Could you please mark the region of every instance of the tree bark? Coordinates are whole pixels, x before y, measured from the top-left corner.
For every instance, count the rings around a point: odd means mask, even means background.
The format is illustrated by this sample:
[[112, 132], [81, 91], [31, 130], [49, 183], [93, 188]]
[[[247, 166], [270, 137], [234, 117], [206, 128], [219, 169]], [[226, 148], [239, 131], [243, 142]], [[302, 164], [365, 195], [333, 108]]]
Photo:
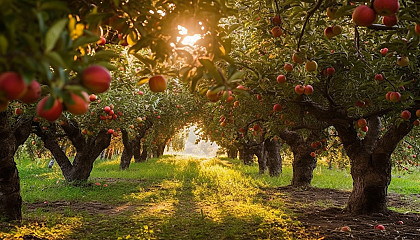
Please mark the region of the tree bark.
[[242, 162], [246, 165], [251, 165], [253, 162], [254, 151], [246, 145], [242, 145], [239, 151], [239, 157]]
[[11, 127], [9, 121], [7, 111], [0, 112], [0, 220], [21, 220], [22, 218], [21, 208], [22, 204], [22, 199], [20, 195], [20, 179], [14, 158], [17, 148], [26, 141], [31, 132], [31, 121], [26, 119], [21, 118], [17, 120], [15, 126]]
[[128, 134], [126, 130], [122, 129], [122, 139], [124, 147], [124, 150], [123, 150], [120, 162], [120, 169], [123, 170], [128, 169], [132, 159], [134, 151], [134, 145], [133, 141], [128, 139]]
[[238, 157], [238, 150], [237, 148], [233, 146], [233, 147], [228, 148], [227, 150], [227, 154], [228, 158], [235, 159]]
[[296, 187], [305, 187], [310, 186], [313, 178], [313, 171], [316, 167], [317, 159], [310, 155], [312, 151], [311, 143], [317, 138], [318, 134], [315, 130], [308, 136], [306, 140], [304, 139], [303, 135], [295, 131], [291, 131], [287, 129], [283, 129], [285, 130], [280, 131], [279, 135], [290, 147], [293, 153], [293, 160], [292, 164], [293, 168], [293, 175], [291, 183], [291, 186]]
[[138, 162], [144, 162], [148, 160], [149, 159], [149, 155], [147, 147], [147, 145], [143, 144], [142, 147], [142, 151], [140, 157], [140, 161]]
[[258, 145], [253, 147], [254, 151], [254, 154], [257, 156], [259, 168], [259, 174], [264, 174], [267, 169], [267, 155], [266, 150], [264, 146], [264, 143], [262, 143]]
[[[270, 176], [272, 177], [279, 176], [282, 171], [282, 159], [280, 153], [280, 143], [276, 141], [268, 139], [267, 138], [264, 142], [263, 147], [265, 155], [264, 157], [266, 161]], [[261, 174], [261, 170], [260, 168], [260, 172]]]
[[76, 122], [71, 121], [61, 127], [74, 146], [77, 152], [72, 164], [58, 144], [58, 138], [56, 126], [54, 123], [45, 131], [42, 130], [38, 124], [36, 133], [42, 140], [46, 148], [50, 150], [59, 165], [66, 180], [70, 182], [77, 181], [87, 181], [93, 168], [94, 161], [98, 158], [102, 151], [109, 146], [111, 139], [111, 135], [104, 129], [99, 131], [97, 135], [86, 137], [82, 135]]

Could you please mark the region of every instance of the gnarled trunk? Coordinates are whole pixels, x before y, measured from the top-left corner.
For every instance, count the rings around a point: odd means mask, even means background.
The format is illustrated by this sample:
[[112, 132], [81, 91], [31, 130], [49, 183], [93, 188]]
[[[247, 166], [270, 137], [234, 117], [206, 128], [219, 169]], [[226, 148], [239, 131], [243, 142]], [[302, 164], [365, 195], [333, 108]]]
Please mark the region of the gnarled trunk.
[[280, 153], [280, 143], [277, 141], [266, 139], [263, 145], [265, 150], [264, 153], [268, 168], [270, 176], [275, 177], [275, 176], [279, 176], [282, 171], [282, 159]]
[[315, 169], [317, 160], [316, 158], [310, 155], [313, 150], [311, 147], [311, 143], [318, 137], [319, 133], [318, 131], [312, 131], [305, 141], [303, 135], [295, 131], [284, 129], [279, 134], [282, 139], [289, 145], [293, 153], [293, 160], [292, 164], [293, 168], [293, 175], [291, 183], [291, 186], [298, 187], [305, 187], [310, 186], [313, 178], [313, 170]]
[[267, 155], [266, 150], [264, 146], [264, 143], [262, 143], [258, 145], [253, 147], [254, 151], [254, 153], [257, 157], [259, 169], [259, 174], [264, 174], [267, 168]]
[[351, 173], [353, 180], [353, 189], [348, 201], [347, 209], [354, 214], [366, 214], [382, 212], [387, 212], [387, 193], [388, 187], [391, 181], [391, 155], [394, 150], [401, 139], [411, 131], [413, 124], [407, 121], [397, 125], [391, 126], [387, 132], [381, 138], [381, 123], [379, 117], [372, 117], [368, 119], [369, 129], [364, 139], [360, 140], [357, 136], [356, 130], [352, 127], [348, 127], [341, 125], [337, 125], [336, 128], [342, 141], [344, 147], [351, 162]]
[[58, 138], [55, 124], [51, 125], [45, 132], [38, 126], [36, 133], [42, 140], [46, 148], [50, 150], [59, 165], [66, 180], [70, 182], [75, 181], [86, 181], [89, 177], [92, 170], [94, 161], [98, 158], [102, 151], [108, 147], [111, 141], [111, 135], [105, 130], [100, 130], [96, 136], [86, 137], [82, 135], [78, 126], [75, 122], [69, 120], [68, 124], [62, 126], [64, 131], [73, 144], [77, 152], [72, 164], [57, 142]]
[[239, 150], [239, 157], [242, 162], [246, 165], [251, 165], [253, 162], [254, 151], [250, 148], [245, 145], [243, 145]]
[[20, 195], [20, 181], [18, 171], [14, 160], [14, 156], [19, 145], [23, 144], [29, 136], [31, 132], [31, 121], [23, 119], [18, 119], [14, 128], [9, 125], [8, 115], [6, 111], [0, 112], [0, 220], [20, 220], [22, 217], [21, 209], [22, 203], [22, 199]]
[[142, 146], [142, 150], [140, 156], [140, 158], [138, 162], [143, 162], [148, 160], [150, 156], [149, 156], [150, 154], [148, 153], [148, 149], [147, 145], [143, 144]]

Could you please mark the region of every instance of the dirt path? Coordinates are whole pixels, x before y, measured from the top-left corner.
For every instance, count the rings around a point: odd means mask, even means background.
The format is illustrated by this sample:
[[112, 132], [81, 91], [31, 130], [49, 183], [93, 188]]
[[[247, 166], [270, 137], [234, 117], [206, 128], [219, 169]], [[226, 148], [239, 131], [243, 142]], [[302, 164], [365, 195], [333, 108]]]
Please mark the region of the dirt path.
[[[283, 187], [275, 190], [266, 190], [269, 192], [276, 192], [281, 194], [285, 199], [288, 207], [294, 212], [298, 214], [298, 220], [306, 227], [320, 233], [319, 236], [324, 239], [387, 239], [411, 239], [416, 240], [420, 239], [420, 214], [412, 213], [406, 213], [404, 214], [392, 211], [388, 214], [379, 214], [367, 216], [353, 216], [343, 211], [350, 193], [345, 191], [341, 191], [329, 189], [310, 188], [306, 190], [298, 190], [288, 187]], [[408, 197], [403, 197], [397, 194], [390, 194], [389, 199], [389, 206], [399, 208], [403, 206], [408, 209], [412, 209], [420, 211], [420, 195], [412, 195]], [[381, 223], [386, 229], [386, 231], [374, 230], [374, 226]], [[344, 226], [350, 226], [351, 232], [342, 232], [340, 228]], [[404, 224], [399, 224], [400, 220]]]

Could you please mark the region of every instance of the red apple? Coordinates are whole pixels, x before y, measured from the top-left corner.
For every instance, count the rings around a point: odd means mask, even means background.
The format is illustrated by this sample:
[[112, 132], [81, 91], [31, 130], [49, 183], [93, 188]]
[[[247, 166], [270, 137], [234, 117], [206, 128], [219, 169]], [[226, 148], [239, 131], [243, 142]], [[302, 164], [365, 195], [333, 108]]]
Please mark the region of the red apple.
[[21, 108], [16, 108], [15, 111], [16, 116], [17, 115], [21, 115], [23, 112]]
[[344, 232], [350, 232], [351, 230], [352, 229], [348, 226], [343, 226], [342, 228], [341, 226], [341, 231]]
[[108, 129], [107, 134], [113, 134], [114, 132], [114, 130], [112, 129]]
[[219, 99], [220, 98], [218, 92], [213, 91], [209, 90], [208, 90], [206, 94], [207, 98], [212, 102], [217, 102]]
[[415, 33], [418, 35], [420, 35], [420, 23], [416, 23], [415, 28]]
[[263, 99], [261, 95], [259, 94], [256, 95], [257, 100], [261, 101]]
[[366, 27], [371, 25], [375, 22], [376, 18], [376, 15], [374, 10], [369, 7], [365, 5], [361, 5], [357, 7], [356, 7], [354, 11], [353, 10], [352, 18], [353, 22], [358, 26], [364, 26]]
[[282, 108], [280, 104], [275, 104], [273, 107], [273, 111], [277, 112], [282, 110], [280, 109]]
[[97, 96], [93, 94], [89, 95], [89, 101], [92, 102], [96, 101], [97, 100]]
[[277, 80], [278, 83], [281, 84], [286, 82], [286, 78], [285, 75], [278, 75], [276, 80]]
[[234, 101], [234, 97], [232, 96], [228, 96], [226, 100], [226, 102], [228, 102], [229, 103]]
[[330, 39], [335, 36], [333, 32], [333, 27], [331, 26], [327, 26], [329, 27], [326, 27], [324, 31], [324, 35], [329, 39]]
[[[42, 117], [51, 122], [56, 120], [60, 117], [63, 110], [63, 108], [62, 104], [58, 99], [54, 99], [50, 96], [46, 96], [38, 103], [37, 108], [37, 112], [38, 116]], [[52, 99], [54, 102], [51, 108], [47, 109], [45, 109], [45, 105], [50, 98], [52, 98]]]
[[106, 44], [106, 40], [102, 35], [99, 40], [97, 42], [98, 45], [102, 45], [102, 46]]
[[300, 64], [304, 62], [303, 58], [297, 53], [294, 53], [292, 57], [293, 62]]
[[408, 110], [404, 110], [401, 114], [401, 118], [405, 119], [406, 120], [410, 119], [411, 118], [411, 114]]
[[291, 72], [293, 69], [293, 65], [288, 63], [287, 62], [284, 66], [284, 70], [287, 72]]
[[391, 92], [389, 96], [390, 101], [393, 102], [399, 102], [401, 99], [401, 94], [398, 92]]
[[41, 92], [42, 93], [40, 84], [35, 80], [34, 80], [27, 86], [27, 90], [25, 94], [19, 98], [20, 101], [27, 104], [31, 104], [36, 102], [41, 96]]
[[384, 226], [379, 224], [380, 225], [375, 225], [374, 228], [376, 230], [385, 230], [385, 227]]
[[334, 25], [332, 30], [334, 35], [334, 36], [338, 35], [342, 33], [342, 29], [341, 26], [336, 25], [335, 27]]
[[420, 109], [416, 110], [416, 115], [419, 119], [420, 117]]
[[160, 75], [155, 75], [149, 79], [149, 87], [152, 92], [163, 92], [166, 90], [167, 86], [167, 81], [164, 76]]
[[304, 89], [304, 94], [307, 95], [311, 95], [312, 94], [314, 90], [312, 86], [310, 85], [306, 85]]
[[88, 67], [83, 71], [82, 76], [82, 82], [83, 84], [86, 88], [94, 93], [102, 93], [108, 90], [110, 86], [111, 80], [111, 76], [109, 71], [104, 67], [97, 65], [93, 65]]
[[238, 107], [239, 105], [239, 101], [235, 101], [234, 103], [234, 107]]
[[278, 26], [276, 26], [272, 28], [271, 32], [273, 37], [277, 38], [281, 36], [282, 35], [282, 31], [280, 27]]
[[379, 81], [383, 81], [383, 79], [384, 79], [382, 74], [376, 74], [375, 76], [375, 80]]
[[361, 131], [366, 132], [368, 131], [368, 126], [364, 126], [366, 127], [363, 127], [362, 126]]
[[383, 17], [382, 22], [385, 25], [390, 27], [396, 25], [398, 22], [398, 20], [395, 14], [394, 15], [386, 16]]
[[357, 125], [359, 128], [363, 128], [363, 127], [367, 126], [367, 122], [366, 119], [362, 119], [364, 118], [360, 119], [357, 121]]
[[305, 87], [301, 85], [296, 85], [295, 87], [295, 91], [298, 95], [302, 95], [305, 91]]
[[416, 126], [419, 126], [420, 125], [420, 121], [417, 119], [412, 123]]
[[384, 48], [380, 50], [380, 53], [383, 55], [381, 56], [385, 56], [388, 52], [388, 48]]
[[331, 68], [327, 68], [326, 71], [328, 75], [333, 75], [335, 72], [335, 68], [333, 67], [329, 67]]
[[67, 109], [67, 111], [73, 114], [77, 115], [81, 115], [87, 112], [88, 111], [89, 103], [89, 97], [87, 93], [85, 92], [81, 92], [82, 97], [74, 93], [71, 93], [70, 92], [73, 103], [67, 102], [65, 102], [65, 105]]
[[0, 94], [4, 94], [5, 97], [9, 100], [15, 100], [24, 95], [27, 90], [27, 86], [24, 80], [18, 73], [12, 72], [5, 72], [0, 75]]
[[399, 1], [400, 0], [375, 0], [373, 3], [373, 7], [376, 13], [382, 16], [389, 16], [394, 14], [398, 12], [400, 6]]
[[311, 157], [315, 158], [316, 157], [316, 153], [315, 152], [311, 152], [310, 155]]
[[253, 130], [256, 131], [260, 131], [261, 129], [259, 125], [257, 124], [256, 123], [253, 127]]
[[143, 91], [139, 91], [138, 93], [140, 96], [143, 95]]
[[273, 17], [272, 20], [273, 25], [280, 25], [281, 24], [281, 20], [279, 15], [277, 15]]
[[105, 106], [104, 109], [105, 112], [109, 113], [111, 110], [112, 109], [108, 106]]

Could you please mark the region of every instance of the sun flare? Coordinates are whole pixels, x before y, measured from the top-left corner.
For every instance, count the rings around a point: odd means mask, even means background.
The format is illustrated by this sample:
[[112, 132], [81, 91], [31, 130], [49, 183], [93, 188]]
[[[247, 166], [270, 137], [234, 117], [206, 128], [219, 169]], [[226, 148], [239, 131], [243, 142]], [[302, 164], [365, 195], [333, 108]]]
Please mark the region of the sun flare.
[[178, 37], [177, 36], [177, 41], [184, 45], [194, 46], [198, 40], [199, 40], [203, 37], [202, 36], [201, 34], [187, 35], [188, 33], [188, 29], [180, 25], [178, 25], [178, 28], [179, 34], [182, 36]]

